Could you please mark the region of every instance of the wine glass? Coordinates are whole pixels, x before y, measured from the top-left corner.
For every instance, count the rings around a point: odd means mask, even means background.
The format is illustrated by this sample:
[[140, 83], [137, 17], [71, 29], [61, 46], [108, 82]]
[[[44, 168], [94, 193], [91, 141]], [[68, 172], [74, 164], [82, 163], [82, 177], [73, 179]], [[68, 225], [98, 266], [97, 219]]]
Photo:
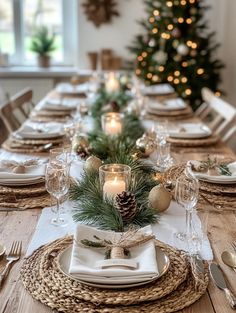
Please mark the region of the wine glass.
[[156, 124], [155, 129], [157, 136], [157, 142], [160, 142], [158, 143], [163, 144], [167, 142], [167, 138], [169, 137], [168, 126], [168, 125], [167, 121], [161, 121]]
[[176, 180], [175, 193], [175, 198], [176, 202], [185, 208], [186, 218], [186, 233], [179, 233], [175, 236], [181, 240], [187, 239], [188, 246], [189, 244], [193, 234], [192, 223], [192, 214], [196, 205], [198, 200], [199, 188], [199, 184], [198, 180], [192, 177], [181, 176]]
[[172, 162], [172, 160], [170, 152], [170, 143], [160, 143], [158, 144], [157, 145], [157, 159], [156, 163], [157, 165], [158, 171], [163, 173], [164, 172], [171, 166]]
[[56, 217], [51, 220], [51, 223], [56, 226], [67, 226], [68, 224], [67, 220], [61, 217], [60, 206], [60, 201], [62, 197], [66, 195], [69, 189], [70, 184], [69, 173], [69, 169], [66, 163], [60, 162], [51, 162], [47, 165], [46, 170], [45, 180], [46, 182], [46, 188], [49, 193], [56, 199], [57, 204], [56, 213], [57, 213]]

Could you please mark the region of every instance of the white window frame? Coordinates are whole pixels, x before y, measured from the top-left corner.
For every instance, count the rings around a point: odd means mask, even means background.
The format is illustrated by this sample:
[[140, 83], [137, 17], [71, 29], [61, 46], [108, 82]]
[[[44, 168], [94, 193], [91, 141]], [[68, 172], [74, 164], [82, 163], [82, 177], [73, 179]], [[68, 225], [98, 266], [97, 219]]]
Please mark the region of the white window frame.
[[[57, 63], [51, 63], [54, 65], [70, 66], [76, 64], [78, 33], [76, 30], [77, 29], [78, 5], [78, 0], [62, 0], [62, 13], [63, 29], [62, 33], [63, 39], [63, 56], [64, 58], [63, 62]], [[15, 54], [11, 57], [10, 63], [14, 65], [29, 66], [26, 62], [24, 56], [24, 34], [23, 11], [23, 0], [13, 0], [13, 17], [14, 27], [13, 25], [15, 48]]]

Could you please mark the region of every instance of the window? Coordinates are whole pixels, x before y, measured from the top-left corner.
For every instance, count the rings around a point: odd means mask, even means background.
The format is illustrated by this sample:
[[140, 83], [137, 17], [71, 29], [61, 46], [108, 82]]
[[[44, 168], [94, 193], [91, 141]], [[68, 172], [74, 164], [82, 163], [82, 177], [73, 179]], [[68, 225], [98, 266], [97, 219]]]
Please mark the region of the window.
[[75, 17], [76, 11], [76, 0], [0, 0], [0, 51], [9, 55], [11, 64], [20, 65], [32, 65], [36, 64], [37, 55], [30, 50], [32, 37], [36, 28], [42, 26], [47, 26], [51, 34], [55, 33], [55, 44], [56, 50], [51, 53], [53, 64], [72, 65], [75, 56], [71, 54], [76, 51]]

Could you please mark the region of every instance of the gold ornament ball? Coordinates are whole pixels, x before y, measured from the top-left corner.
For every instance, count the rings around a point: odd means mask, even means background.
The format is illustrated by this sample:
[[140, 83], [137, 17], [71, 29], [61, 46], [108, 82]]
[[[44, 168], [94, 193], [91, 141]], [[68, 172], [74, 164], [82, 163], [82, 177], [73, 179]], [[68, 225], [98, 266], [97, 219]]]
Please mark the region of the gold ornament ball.
[[169, 208], [171, 201], [172, 197], [170, 192], [165, 189], [162, 185], [158, 185], [158, 186], [153, 187], [149, 194], [148, 200], [150, 205], [155, 211], [159, 213], [163, 212]]
[[98, 157], [94, 156], [90, 156], [86, 161], [84, 167], [85, 171], [89, 171], [93, 170], [94, 171], [98, 171], [100, 166], [102, 165], [102, 162]]
[[83, 148], [88, 148], [89, 146], [89, 142], [87, 138], [87, 137], [80, 135], [75, 135], [72, 140], [72, 146], [74, 145], [81, 146]]

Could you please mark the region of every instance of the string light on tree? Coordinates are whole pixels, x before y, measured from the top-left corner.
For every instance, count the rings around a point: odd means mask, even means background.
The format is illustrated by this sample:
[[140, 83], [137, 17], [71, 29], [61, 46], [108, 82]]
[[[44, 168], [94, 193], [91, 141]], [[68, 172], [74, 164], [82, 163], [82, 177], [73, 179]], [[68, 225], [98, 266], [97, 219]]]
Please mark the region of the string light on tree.
[[220, 81], [220, 70], [222, 63], [214, 56], [215, 50], [210, 48], [215, 45], [213, 38], [208, 31], [207, 23], [204, 23], [204, 16], [206, 8], [204, 1], [188, 0], [148, 0], [143, 2], [146, 3], [148, 15], [141, 25], [145, 28], [146, 33], [138, 35], [133, 45], [130, 50], [136, 57], [137, 75], [141, 78], [148, 84], [162, 83], [169, 82], [175, 89], [178, 95], [188, 100], [191, 105], [196, 106], [202, 101], [201, 96], [201, 89], [206, 86], [215, 92], [219, 92], [218, 85]]

